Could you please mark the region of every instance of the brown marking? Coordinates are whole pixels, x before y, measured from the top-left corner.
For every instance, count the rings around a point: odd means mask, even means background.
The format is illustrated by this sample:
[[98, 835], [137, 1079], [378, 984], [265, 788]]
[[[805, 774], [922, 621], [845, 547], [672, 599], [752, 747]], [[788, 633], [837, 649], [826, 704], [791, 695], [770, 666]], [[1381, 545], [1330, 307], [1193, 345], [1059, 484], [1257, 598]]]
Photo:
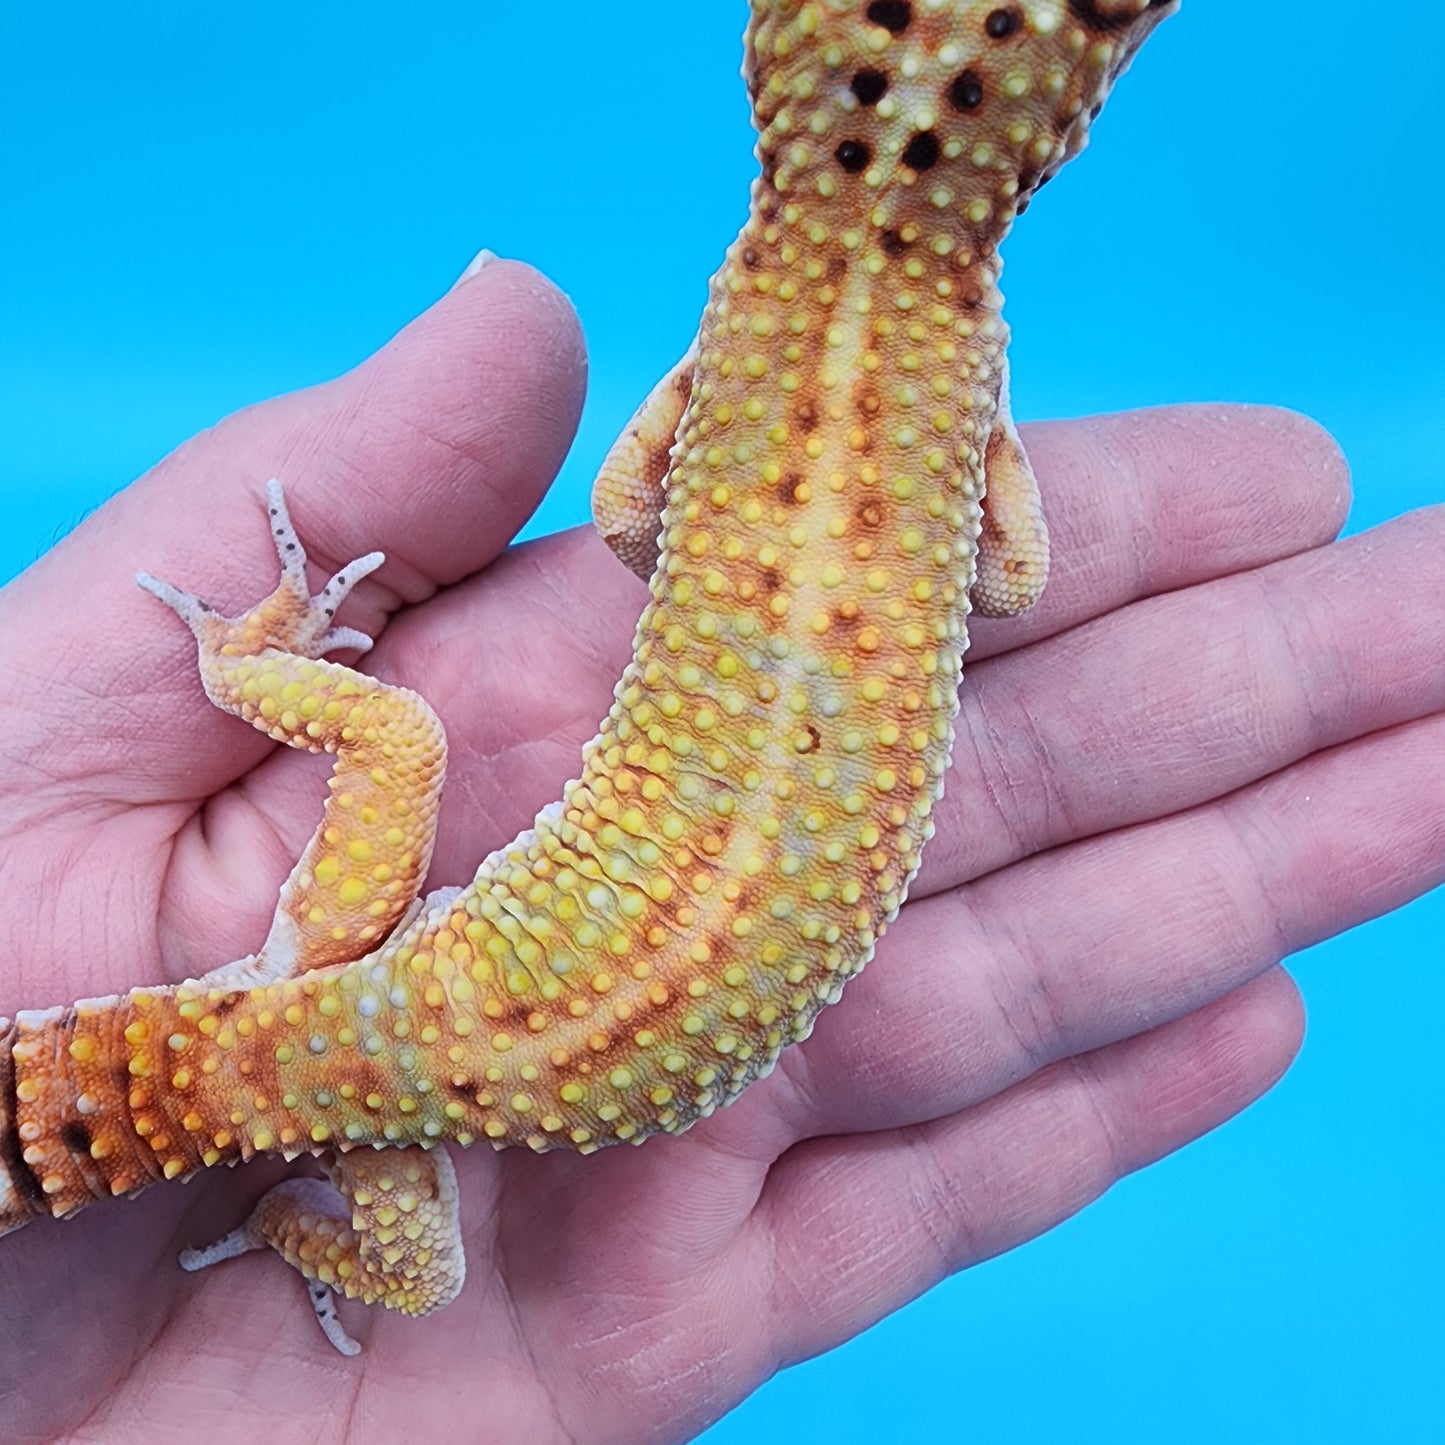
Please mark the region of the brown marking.
[[81, 1121], [72, 1119], [60, 1124], [59, 1135], [62, 1143], [74, 1154], [88, 1154], [92, 1141], [92, 1137], [89, 1128]]
[[985, 21], [985, 32], [990, 39], [997, 41], [1006, 39], [1018, 33], [1023, 27], [1022, 17], [1016, 6], [998, 7], [989, 13]]
[[800, 473], [789, 473], [778, 483], [778, 493], [785, 504], [795, 505], [801, 500], [800, 494], [807, 484], [807, 478]]
[[960, 73], [952, 82], [948, 92], [950, 104], [955, 111], [968, 112], [976, 109], [982, 104], [984, 97], [984, 88], [981, 76], [975, 70], [969, 69]]
[[867, 9], [866, 14], [869, 21], [885, 28], [892, 34], [900, 34], [908, 27], [912, 18], [912, 7], [908, 0], [872, 0]]
[[229, 992], [219, 997], [207, 997], [207, 1007], [219, 1019], [224, 1019], [237, 1009], [248, 996], [246, 991], [242, 990]]
[[882, 504], [876, 497], [862, 499], [854, 508], [853, 516], [861, 526], [870, 530], [874, 530], [881, 526], [884, 519], [884, 509]]
[[17, 1030], [14, 1025], [0, 1041], [0, 1168], [4, 1169], [13, 1187], [35, 1213], [48, 1213], [48, 1202], [39, 1180], [23, 1157], [23, 1147], [18, 1134], [18, 1119], [17, 1076], [12, 1049]]

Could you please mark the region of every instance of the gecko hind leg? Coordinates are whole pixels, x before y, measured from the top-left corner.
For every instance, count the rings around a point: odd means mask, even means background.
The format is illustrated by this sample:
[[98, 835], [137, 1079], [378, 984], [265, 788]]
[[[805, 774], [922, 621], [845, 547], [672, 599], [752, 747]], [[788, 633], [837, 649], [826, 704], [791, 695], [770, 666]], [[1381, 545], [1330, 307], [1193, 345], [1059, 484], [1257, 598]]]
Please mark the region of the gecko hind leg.
[[192, 1272], [256, 1249], [272, 1248], [307, 1279], [309, 1296], [324, 1334], [341, 1353], [354, 1356], [361, 1350], [337, 1317], [333, 1292], [419, 1317], [451, 1303], [465, 1281], [465, 1259], [458, 1212], [458, 1192], [453, 1164], [444, 1149], [416, 1145], [387, 1149], [366, 1148], [321, 1157], [330, 1182], [312, 1178], [288, 1179], [261, 1197], [245, 1223], [208, 1247], [183, 1251], [180, 1264]]
[[340, 569], [314, 597], [308, 589], [306, 556], [277, 481], [268, 484], [268, 513], [282, 573], [276, 588], [258, 604], [235, 618], [225, 618], [196, 596], [141, 572], [136, 581], [175, 611], [196, 636], [201, 679], [211, 701], [289, 746], [338, 755], [320, 825], [283, 886], [271, 927], [260, 952], [212, 970], [198, 981], [214, 989], [247, 989], [363, 957], [384, 943], [411, 908], [430, 860], [445, 762], [445, 737], [437, 716], [418, 695], [322, 658], [331, 649], [369, 649], [372, 639], [362, 631], [334, 625], [335, 614], [354, 586], [383, 563], [383, 553], [372, 552]]
[[[216, 653], [224, 649], [253, 656], [269, 648], [315, 660], [329, 651], [341, 649], [370, 650], [373, 638], [355, 629], [331, 626], [335, 613], [354, 587], [384, 563], [385, 554], [376, 550], [343, 567], [314, 598], [310, 593], [307, 581], [307, 557], [289, 515], [280, 481], [273, 479], [267, 484], [268, 513], [282, 572], [278, 585], [266, 599], [236, 618], [223, 618], [201, 599], [145, 572], [136, 573], [136, 583], [172, 608], [190, 628], [205, 652]], [[202, 675], [209, 689], [211, 673], [203, 656]]]
[[982, 527], [978, 542], [975, 580], [970, 594], [975, 612], [984, 617], [998, 618], [1018, 615], [1032, 607], [1043, 593], [1049, 566], [1049, 538], [1037, 480], [1012, 418], [1008, 399], [1008, 376], [1006, 367], [998, 407], [985, 452], [985, 486]]

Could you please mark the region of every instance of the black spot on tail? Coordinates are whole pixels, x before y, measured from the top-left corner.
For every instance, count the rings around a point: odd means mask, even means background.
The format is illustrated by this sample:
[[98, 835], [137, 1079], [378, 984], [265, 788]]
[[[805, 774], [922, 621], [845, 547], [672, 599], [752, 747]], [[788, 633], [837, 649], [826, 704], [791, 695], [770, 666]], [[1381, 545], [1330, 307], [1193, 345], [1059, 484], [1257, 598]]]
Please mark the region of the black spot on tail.
[[78, 1120], [68, 1120], [60, 1127], [59, 1134], [62, 1142], [72, 1154], [88, 1154], [92, 1141], [90, 1130], [84, 1123]]

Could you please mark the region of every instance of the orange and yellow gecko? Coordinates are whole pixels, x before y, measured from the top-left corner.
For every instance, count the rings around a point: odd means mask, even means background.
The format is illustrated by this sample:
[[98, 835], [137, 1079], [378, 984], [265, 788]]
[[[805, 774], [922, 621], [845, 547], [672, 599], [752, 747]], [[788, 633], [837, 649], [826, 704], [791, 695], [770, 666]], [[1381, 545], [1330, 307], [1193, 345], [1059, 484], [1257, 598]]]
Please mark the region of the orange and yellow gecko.
[[384, 560], [360, 558], [312, 598], [303, 553], [275, 483], [268, 502], [283, 575], [273, 594], [235, 620], [145, 573], [138, 578], [192, 627], [208, 696], [284, 744], [338, 755], [321, 823], [288, 880], [260, 952], [192, 981], [0, 1019], [0, 1230], [258, 1153], [319, 1155], [329, 1178], [282, 1182], [224, 1240], [181, 1256], [189, 1269], [270, 1245], [303, 1273], [327, 1337], [351, 1354], [332, 1291], [421, 1315], [451, 1301], [465, 1278], [449, 1142], [582, 1150], [685, 1129], [761, 1077], [865, 964], [917, 871], [950, 754], [967, 614], [1014, 615], [1037, 600], [1047, 573], [1047, 540], [1036, 484], [1009, 414], [998, 245], [1036, 190], [1079, 150], [1116, 77], [1176, 0], [753, 0], [746, 61], [762, 168], [746, 224], [714, 279], [696, 345], [649, 397], [606, 461], [593, 498], [599, 528], [653, 591], [613, 705], [563, 797], [462, 887], [417, 898], [430, 858], [446, 752], [441, 724], [422, 698], [322, 658], [371, 640], [332, 622], [350, 587]]

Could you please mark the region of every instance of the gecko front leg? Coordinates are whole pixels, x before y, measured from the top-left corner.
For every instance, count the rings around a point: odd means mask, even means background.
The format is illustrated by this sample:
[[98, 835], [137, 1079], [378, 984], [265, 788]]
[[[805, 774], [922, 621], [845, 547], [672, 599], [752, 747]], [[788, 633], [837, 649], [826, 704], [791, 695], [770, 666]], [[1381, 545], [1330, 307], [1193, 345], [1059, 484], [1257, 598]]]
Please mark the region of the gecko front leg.
[[662, 509], [665, 505], [672, 450], [691, 398], [697, 357], [695, 344], [651, 390], [610, 449], [593, 484], [591, 499], [595, 527], [620, 561], [645, 581], [651, 577], [658, 559]]
[[1008, 365], [1005, 360], [996, 413], [984, 453], [985, 494], [982, 503], [982, 529], [977, 543], [976, 574], [970, 596], [975, 613], [986, 618], [1014, 617], [1032, 607], [1042, 596], [1049, 570], [1049, 537], [1038, 483], [1011, 414]]

